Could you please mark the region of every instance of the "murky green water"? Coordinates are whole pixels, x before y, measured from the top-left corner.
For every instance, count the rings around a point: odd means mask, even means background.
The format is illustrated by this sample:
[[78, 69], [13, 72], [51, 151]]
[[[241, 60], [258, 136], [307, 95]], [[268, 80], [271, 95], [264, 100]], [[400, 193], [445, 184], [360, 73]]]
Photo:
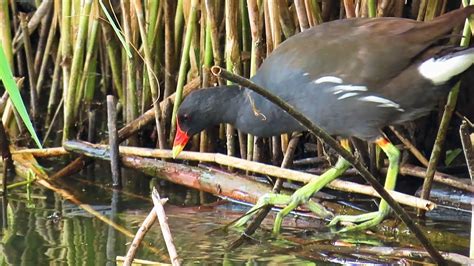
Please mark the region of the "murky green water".
[[[136, 173], [129, 173], [125, 176], [129, 185], [124, 189], [125, 193], [85, 183], [84, 180], [93, 181], [91, 176], [78, 176], [84, 181], [74, 178], [60, 184], [62, 188], [87, 204], [124, 229], [119, 230], [101, 221], [73, 203], [42, 187], [33, 186], [30, 201], [23, 187], [13, 191], [5, 208], [4, 223], [8, 226], [1, 231], [0, 258], [0, 265], [115, 265], [116, 256], [125, 256], [131, 238], [126, 236], [127, 232], [134, 234], [151, 208], [151, 202], [145, 198], [149, 192], [149, 179], [141, 177]], [[316, 243], [332, 243], [345, 240], [339, 236], [330, 233], [318, 222], [302, 220], [295, 224], [293, 219], [288, 219], [293, 222], [285, 227], [284, 238], [276, 239], [266, 230], [259, 230], [252, 242], [232, 251], [226, 251], [229, 244], [239, 236], [239, 231], [234, 229], [226, 232], [219, 229], [238, 217], [244, 211], [238, 205], [229, 203], [211, 205], [204, 207], [189, 206], [199, 197], [199, 193], [173, 188], [169, 185], [161, 184], [161, 196], [171, 198], [165, 208], [178, 253], [185, 264], [228, 265], [278, 265], [325, 264], [367, 261], [364, 256], [341, 254], [316, 250], [312, 246], [304, 247], [288, 240], [293, 239], [300, 241], [321, 241]], [[168, 262], [166, 248], [158, 226], [154, 225], [145, 238], [146, 245], [140, 249], [137, 258], [160, 262]], [[453, 231], [455, 236], [468, 241], [469, 219], [447, 219], [443, 215], [443, 219], [431, 221], [432, 226]], [[367, 239], [363, 242], [375, 244], [403, 245], [403, 237], [395, 238], [389, 236], [384, 238], [363, 234]], [[466, 242], [456, 240], [451, 241], [457, 244], [446, 244], [442, 250], [466, 254], [467, 250]], [[95, 176], [95, 183], [108, 182], [105, 174], [100, 177]], [[384, 258], [378, 262], [395, 262], [398, 260]], [[267, 219], [265, 227], [270, 228], [273, 219]], [[439, 248], [445, 239], [436, 241]], [[315, 228], [315, 224], [319, 224], [319, 228]]]

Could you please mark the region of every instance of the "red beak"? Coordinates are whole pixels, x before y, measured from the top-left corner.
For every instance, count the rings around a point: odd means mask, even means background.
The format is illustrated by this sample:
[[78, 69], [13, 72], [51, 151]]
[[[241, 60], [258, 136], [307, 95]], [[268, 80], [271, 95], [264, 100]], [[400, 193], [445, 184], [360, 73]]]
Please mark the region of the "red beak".
[[189, 138], [188, 134], [181, 129], [179, 123], [179, 121], [177, 121], [177, 129], [175, 137], [172, 151], [173, 153], [173, 158], [176, 158], [179, 154], [184, 148], [189, 140]]

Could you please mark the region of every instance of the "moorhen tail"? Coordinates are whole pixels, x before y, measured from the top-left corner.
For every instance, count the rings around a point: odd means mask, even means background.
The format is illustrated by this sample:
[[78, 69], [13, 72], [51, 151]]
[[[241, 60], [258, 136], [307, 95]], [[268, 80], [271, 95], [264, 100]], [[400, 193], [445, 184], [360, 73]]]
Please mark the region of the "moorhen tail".
[[[451, 30], [465, 21], [468, 16], [474, 12], [474, 5], [447, 13], [429, 22], [420, 22], [403, 18], [348, 19], [324, 23], [295, 35], [284, 42], [264, 61], [252, 81], [268, 89], [289, 103], [329, 133], [343, 137], [355, 137], [376, 143], [386, 154], [389, 160], [389, 167], [384, 188], [394, 190], [399, 164], [399, 150], [386, 139], [381, 131], [383, 127], [412, 120], [424, 115], [432, 109], [439, 98], [446, 95], [451, 87], [474, 62], [474, 48], [463, 49], [439, 44], [440, 40], [449, 35]], [[243, 132], [259, 136], [272, 136], [304, 129], [296, 120], [263, 97], [247, 89], [236, 86], [222, 86], [195, 91], [186, 97], [179, 108], [177, 120], [177, 132], [173, 148], [174, 156], [178, 155], [191, 136], [210, 126], [220, 123], [230, 123]], [[261, 198], [254, 209], [266, 204], [286, 205], [275, 220], [274, 232], [279, 233], [282, 218], [299, 205], [304, 203], [312, 211], [324, 216], [332, 215], [309, 199], [311, 195], [342, 174], [349, 166], [348, 162], [341, 158], [333, 168], [295, 192], [292, 196], [270, 194]], [[380, 223], [389, 211], [389, 206], [382, 200], [378, 211], [357, 216], [339, 216], [333, 219], [330, 225], [345, 221], [357, 223], [343, 230], [365, 229]], [[249, 214], [236, 223], [240, 226], [249, 219]], [[348, 150], [349, 144], [344, 140], [343, 145]]]

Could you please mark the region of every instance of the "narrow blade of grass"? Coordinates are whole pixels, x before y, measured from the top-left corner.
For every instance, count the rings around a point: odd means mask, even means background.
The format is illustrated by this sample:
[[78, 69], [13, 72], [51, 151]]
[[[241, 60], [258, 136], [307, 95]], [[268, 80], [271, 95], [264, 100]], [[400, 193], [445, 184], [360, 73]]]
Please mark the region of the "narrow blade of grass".
[[20, 116], [31, 135], [36, 144], [39, 148], [43, 148], [38, 138], [23, 101], [21, 97], [20, 93], [12, 74], [8, 61], [4, 52], [2, 44], [0, 42], [0, 79], [3, 83], [15, 108], [18, 112]]

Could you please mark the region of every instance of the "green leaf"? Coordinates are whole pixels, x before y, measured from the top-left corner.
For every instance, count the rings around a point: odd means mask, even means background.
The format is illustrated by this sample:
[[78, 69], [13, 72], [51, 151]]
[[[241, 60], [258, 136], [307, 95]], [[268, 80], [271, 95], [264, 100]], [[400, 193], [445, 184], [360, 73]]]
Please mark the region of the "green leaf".
[[115, 23], [113, 19], [107, 10], [106, 6], [103, 4], [102, 0], [99, 1], [101, 7], [109, 22], [115, 32], [126, 52], [128, 57], [131, 58], [132, 56], [129, 47], [126, 42], [121, 31], [117, 25]]
[[42, 148], [41, 142], [40, 142], [34, 129], [25, 106], [21, 97], [19, 90], [15, 81], [7, 59], [5, 54], [3, 48], [2, 44], [0, 42], [0, 79], [3, 83], [7, 91], [14, 106], [32, 137], [38, 147]]
[[460, 155], [462, 151], [460, 148], [456, 148], [456, 149], [446, 151], [445, 164], [447, 166], [451, 165], [456, 158], [456, 157]]

